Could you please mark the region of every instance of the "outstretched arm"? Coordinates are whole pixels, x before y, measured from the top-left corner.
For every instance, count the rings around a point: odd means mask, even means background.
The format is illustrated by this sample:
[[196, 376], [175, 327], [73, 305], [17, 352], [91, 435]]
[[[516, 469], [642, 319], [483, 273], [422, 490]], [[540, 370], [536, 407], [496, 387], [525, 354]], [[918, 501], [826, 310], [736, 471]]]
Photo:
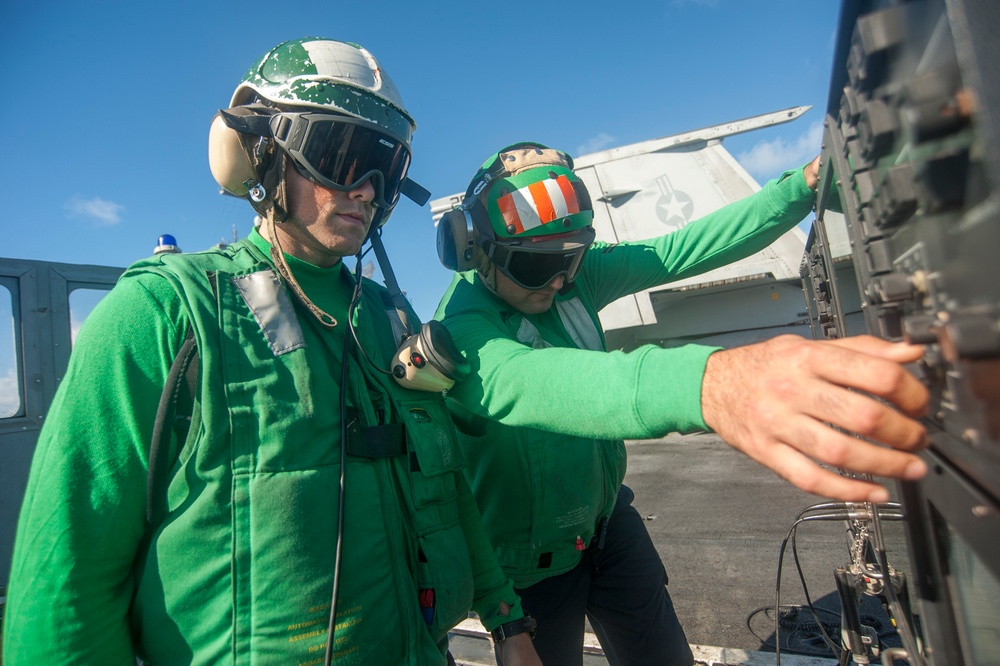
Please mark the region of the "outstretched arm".
[[[915, 420], [927, 410], [928, 392], [922, 384], [900, 366], [921, 357], [922, 347], [887, 342], [868, 335], [833, 341], [810, 341], [794, 336], [781, 336], [762, 343], [717, 352], [708, 358], [702, 385], [702, 411], [705, 422], [733, 447], [773, 470], [794, 485], [809, 492], [848, 501], [887, 502], [889, 492], [877, 484], [851, 479], [820, 467], [816, 461], [855, 472], [913, 480], [926, 474], [926, 464], [911, 452], [924, 447], [927, 440], [926, 429]], [[867, 442], [837, 428], [862, 435], [889, 448]], [[896, 406], [899, 411], [865, 394], [879, 397]]]
[[805, 166], [803, 172], [806, 183], [809, 189], [815, 192], [817, 188], [818, 180], [818, 175], [820, 163], [820, 158], [818, 155], [812, 162]]
[[768, 247], [809, 215], [813, 209], [818, 178], [819, 157], [803, 167], [789, 171], [765, 184], [761, 190], [702, 216], [679, 229], [654, 238], [613, 243], [598, 243], [585, 255], [583, 268], [577, 280], [578, 288], [591, 295], [598, 309], [624, 295], [689, 278], [738, 262]]

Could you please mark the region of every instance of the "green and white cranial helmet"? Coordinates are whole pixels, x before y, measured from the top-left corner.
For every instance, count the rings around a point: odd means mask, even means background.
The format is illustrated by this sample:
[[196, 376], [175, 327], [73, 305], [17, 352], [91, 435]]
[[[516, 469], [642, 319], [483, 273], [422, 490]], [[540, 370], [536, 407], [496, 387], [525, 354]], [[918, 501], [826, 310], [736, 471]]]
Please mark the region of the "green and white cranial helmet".
[[352, 191], [370, 179], [376, 193], [371, 204], [375, 209], [370, 234], [385, 222], [402, 193], [422, 205], [429, 194], [406, 177], [411, 157], [410, 143], [416, 125], [405, 109], [397, 88], [371, 53], [358, 45], [323, 38], [306, 38], [280, 43], [250, 67], [235, 91], [229, 109], [221, 110], [214, 121], [209, 143], [210, 168], [223, 190], [240, 197], [246, 196], [261, 216], [274, 215], [279, 222], [288, 215], [284, 179], [286, 159], [274, 159], [282, 154], [301, 176], [319, 185], [341, 191]]
[[398, 89], [371, 53], [359, 45], [323, 38], [302, 38], [281, 43], [266, 54], [250, 68], [235, 91], [231, 103], [232, 108], [253, 102], [254, 95], [278, 105], [314, 108], [318, 111], [342, 114], [375, 124], [399, 138], [409, 147], [416, 124], [405, 108]]
[[559, 275], [564, 275], [568, 283], [573, 281], [586, 251], [595, 238], [592, 203], [584, 183], [573, 170], [573, 159], [566, 153], [532, 142], [523, 142], [506, 147], [487, 159], [470, 182], [463, 205], [468, 210], [475, 228], [475, 243], [492, 265], [521, 287], [529, 290], [543, 288]]

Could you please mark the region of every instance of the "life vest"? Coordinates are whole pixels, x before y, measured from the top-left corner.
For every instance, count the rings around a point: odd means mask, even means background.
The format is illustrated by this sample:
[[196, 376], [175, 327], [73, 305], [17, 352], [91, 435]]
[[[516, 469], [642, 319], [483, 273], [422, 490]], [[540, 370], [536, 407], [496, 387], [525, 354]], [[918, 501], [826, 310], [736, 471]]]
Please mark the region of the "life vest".
[[[190, 425], [183, 443], [175, 441], [164, 463], [163, 509], [152, 513], [147, 543], [135, 565], [136, 587], [131, 618], [138, 653], [151, 663], [323, 663], [335, 551], [341, 431], [340, 407], [341, 347], [282, 287], [265, 255], [250, 241], [242, 241], [224, 249], [188, 255], [162, 255], [132, 266], [121, 279], [153, 272], [171, 283], [187, 314], [200, 366]], [[448, 630], [467, 616], [473, 597], [473, 577], [459, 512], [457, 478], [464, 463], [441, 395], [402, 389], [360, 356], [347, 355], [348, 440], [343, 552], [334, 653], [338, 663], [443, 663]], [[359, 341], [371, 361], [386, 368], [396, 346], [383, 288], [366, 281], [354, 318]], [[340, 279], [352, 280], [344, 268]]]

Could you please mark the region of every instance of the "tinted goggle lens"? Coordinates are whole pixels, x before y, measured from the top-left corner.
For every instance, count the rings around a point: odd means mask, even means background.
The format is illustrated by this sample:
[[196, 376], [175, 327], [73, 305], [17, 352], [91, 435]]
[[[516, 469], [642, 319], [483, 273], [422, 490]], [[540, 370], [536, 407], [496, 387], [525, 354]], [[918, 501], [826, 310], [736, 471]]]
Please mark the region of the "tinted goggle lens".
[[531, 251], [514, 248], [503, 248], [506, 252], [506, 260], [497, 264], [500, 269], [519, 286], [531, 290], [543, 288], [559, 275], [564, 274], [569, 282], [574, 278], [583, 255], [586, 250], [586, 245], [572, 250], [554, 253]]
[[391, 209], [399, 199], [401, 185], [406, 176], [410, 160], [410, 151], [404, 142], [361, 121], [346, 117], [306, 113], [299, 114], [281, 113], [272, 118], [273, 134], [280, 147], [287, 152], [300, 167], [306, 171], [305, 175], [325, 186], [344, 191], [354, 190], [375, 173], [380, 177], [371, 179], [377, 195], [375, 205]]

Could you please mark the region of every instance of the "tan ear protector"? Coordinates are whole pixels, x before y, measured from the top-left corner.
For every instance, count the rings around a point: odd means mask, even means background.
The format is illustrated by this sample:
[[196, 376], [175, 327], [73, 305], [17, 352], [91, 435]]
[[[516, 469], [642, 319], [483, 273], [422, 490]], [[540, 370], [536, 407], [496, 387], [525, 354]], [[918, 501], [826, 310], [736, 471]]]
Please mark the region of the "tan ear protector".
[[218, 113], [213, 117], [209, 137], [209, 165], [213, 176], [218, 184], [228, 193], [241, 198], [247, 196], [250, 183], [257, 183], [257, 176], [243, 146], [240, 133], [229, 127]]
[[260, 105], [250, 105], [221, 110], [213, 117], [209, 137], [209, 166], [216, 181], [222, 188], [224, 193], [246, 199], [262, 219], [272, 216], [277, 223], [283, 222], [288, 216], [285, 186], [285, 162], [270, 136], [269, 120], [274, 110]]
[[[433, 320], [424, 324], [412, 318], [408, 303], [399, 287], [381, 239], [381, 234], [374, 234], [371, 240], [372, 248], [383, 273], [383, 277], [392, 310], [385, 310], [393, 323], [394, 334], [401, 340], [389, 371], [376, 367], [381, 372], [392, 375], [397, 383], [402, 387], [415, 390], [438, 392], [451, 388], [456, 381], [464, 380], [470, 373], [469, 363], [455, 345], [447, 329], [439, 322]], [[349, 317], [348, 324], [353, 326]]]
[[477, 263], [474, 259], [475, 255], [475, 232], [473, 220], [471, 213], [463, 208], [459, 208], [448, 212], [439, 220], [437, 227], [437, 251], [440, 262], [447, 268], [454, 271], [462, 272], [476, 268]]
[[465, 379], [470, 373], [470, 366], [462, 354], [455, 346], [447, 330], [440, 322], [433, 320], [422, 325], [419, 333], [406, 337], [397, 352], [392, 369], [392, 374], [399, 385], [409, 389], [438, 392], [451, 388], [455, 382]]

